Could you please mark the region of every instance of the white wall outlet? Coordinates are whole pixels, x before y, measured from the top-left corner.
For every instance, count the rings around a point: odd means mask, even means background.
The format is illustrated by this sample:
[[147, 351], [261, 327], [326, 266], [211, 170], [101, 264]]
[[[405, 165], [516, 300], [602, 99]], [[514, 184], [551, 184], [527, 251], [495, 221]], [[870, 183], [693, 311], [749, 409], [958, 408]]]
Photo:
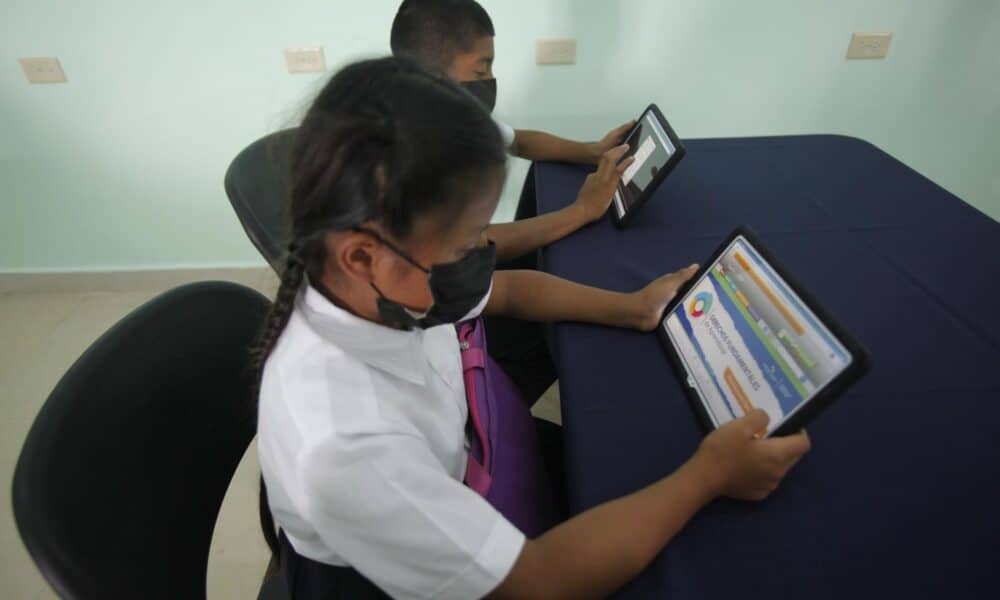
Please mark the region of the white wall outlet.
[[288, 72], [292, 74], [325, 72], [326, 68], [325, 57], [322, 47], [310, 47], [306, 48], [285, 48], [285, 59]]
[[57, 57], [22, 57], [19, 61], [27, 79], [31, 83], [64, 83], [68, 80]]
[[536, 64], [541, 65], [555, 65], [576, 64], [576, 51], [577, 41], [574, 39], [551, 39], [549, 40], [538, 40], [536, 43]]
[[887, 54], [892, 37], [892, 33], [861, 33], [855, 32], [852, 36], [847, 53], [847, 59], [872, 59], [885, 58]]

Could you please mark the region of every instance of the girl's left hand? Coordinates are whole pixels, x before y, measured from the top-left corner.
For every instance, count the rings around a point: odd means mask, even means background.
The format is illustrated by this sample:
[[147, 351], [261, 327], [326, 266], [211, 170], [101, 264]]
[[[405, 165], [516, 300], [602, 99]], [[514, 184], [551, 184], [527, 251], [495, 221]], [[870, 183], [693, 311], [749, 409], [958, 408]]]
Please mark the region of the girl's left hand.
[[636, 319], [634, 328], [645, 332], [652, 331], [659, 325], [663, 312], [668, 304], [675, 296], [678, 290], [697, 272], [699, 265], [693, 264], [687, 268], [659, 277], [640, 290], [630, 295], [634, 302]]

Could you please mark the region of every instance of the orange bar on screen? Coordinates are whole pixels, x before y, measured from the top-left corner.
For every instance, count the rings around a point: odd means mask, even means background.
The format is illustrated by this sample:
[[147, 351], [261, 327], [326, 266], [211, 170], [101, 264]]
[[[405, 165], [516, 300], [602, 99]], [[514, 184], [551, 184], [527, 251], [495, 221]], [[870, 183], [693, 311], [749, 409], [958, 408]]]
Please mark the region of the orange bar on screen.
[[738, 252], [734, 254], [736, 260], [747, 273], [785, 319], [796, 333], [801, 336], [805, 333], [804, 329], [790, 312], [787, 308], [751, 267], [749, 263]]
[[737, 380], [731, 369], [728, 366], [724, 371], [724, 379], [735, 397], [741, 408], [745, 414], [749, 413], [754, 408], [749, 398], [742, 387]]
[[[755, 408], [754, 407], [744, 390], [729, 367], [724, 370], [724, 379], [737, 400], [745, 415]], [[765, 437], [767, 433], [766, 427], [757, 433], [757, 438]]]

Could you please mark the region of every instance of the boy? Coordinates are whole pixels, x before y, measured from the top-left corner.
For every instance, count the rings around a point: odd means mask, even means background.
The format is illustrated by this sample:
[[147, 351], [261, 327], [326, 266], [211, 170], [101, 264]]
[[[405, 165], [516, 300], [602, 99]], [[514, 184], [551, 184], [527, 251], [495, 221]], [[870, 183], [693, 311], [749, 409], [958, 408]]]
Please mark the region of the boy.
[[[426, 69], [444, 74], [462, 85], [492, 112], [496, 99], [496, 80], [493, 74], [495, 28], [485, 9], [476, 0], [403, 0], [392, 26], [391, 45], [393, 54], [413, 57]], [[558, 211], [537, 217], [533, 165], [525, 182], [513, 223], [491, 224], [486, 235], [496, 242], [499, 268], [536, 268], [535, 251], [604, 216], [611, 202], [607, 187], [591, 176], [581, 189], [575, 202]], [[491, 353], [520, 387], [528, 402], [534, 402], [556, 378], [555, 372], [539, 325], [505, 319], [487, 326]], [[611, 131], [601, 141], [588, 143], [568, 140], [540, 131], [518, 130], [496, 121], [511, 154], [532, 161], [557, 161], [595, 165], [605, 153], [615, 150], [635, 123], [627, 123]]]
[[[475, 96], [492, 112], [495, 106], [497, 83], [492, 71], [495, 55], [494, 45], [495, 29], [485, 9], [476, 0], [404, 0], [392, 25], [391, 44], [393, 55], [408, 55], [429, 70], [442, 73], [459, 83]], [[497, 121], [512, 155], [532, 161], [557, 161], [596, 165], [602, 155], [617, 146], [635, 123], [629, 122], [609, 132], [601, 141], [588, 143], [567, 140], [544, 132], [514, 129], [507, 124]], [[590, 201], [590, 206], [573, 220], [549, 220], [545, 232], [540, 235], [511, 235], [513, 247], [496, 239], [501, 259], [509, 259], [526, 254], [564, 237], [579, 227], [602, 217], [610, 203], [610, 198]], [[521, 211], [535, 215], [535, 206], [525, 206], [523, 195], [516, 219], [522, 219]], [[506, 227], [498, 226], [502, 238], [508, 238]], [[565, 227], [551, 227], [557, 223]], [[528, 185], [534, 184], [529, 176]], [[567, 225], [577, 225], [571, 229]]]

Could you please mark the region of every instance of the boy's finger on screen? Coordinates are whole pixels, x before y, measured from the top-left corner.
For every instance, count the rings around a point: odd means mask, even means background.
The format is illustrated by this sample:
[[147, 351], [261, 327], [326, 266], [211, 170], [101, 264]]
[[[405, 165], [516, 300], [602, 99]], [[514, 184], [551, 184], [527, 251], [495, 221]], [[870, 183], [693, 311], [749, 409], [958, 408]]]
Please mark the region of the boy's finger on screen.
[[629, 144], [623, 143], [611, 149], [608, 153], [609, 158], [616, 162], [629, 150]]
[[619, 176], [623, 174], [625, 170], [627, 170], [636, 160], [634, 156], [632, 156], [619, 163], [616, 169]]
[[598, 169], [598, 173], [606, 177], [611, 173], [613, 173], [617, 164], [628, 150], [628, 144], [623, 144], [613, 148], [605, 153], [602, 157]]

